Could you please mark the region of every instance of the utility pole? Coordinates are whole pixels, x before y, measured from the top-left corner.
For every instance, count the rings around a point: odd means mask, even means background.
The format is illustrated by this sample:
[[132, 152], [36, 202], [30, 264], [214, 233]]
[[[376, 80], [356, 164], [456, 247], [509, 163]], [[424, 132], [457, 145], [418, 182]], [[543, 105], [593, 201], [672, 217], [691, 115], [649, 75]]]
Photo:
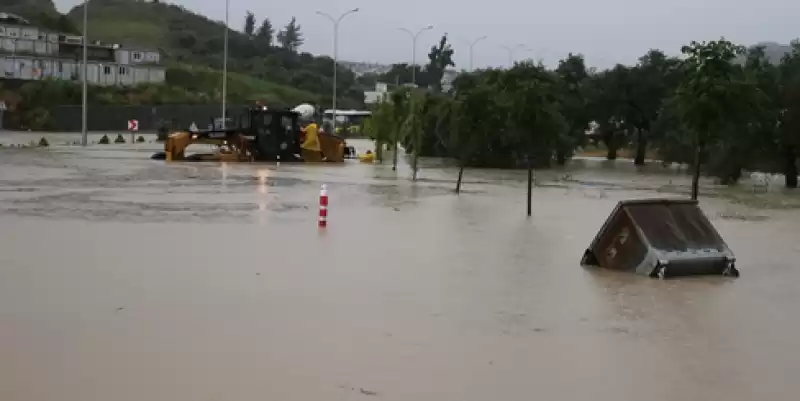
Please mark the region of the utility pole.
[[412, 83], [416, 88], [416, 58], [417, 40], [420, 34], [426, 31], [433, 29], [435, 27], [432, 25], [428, 25], [415, 33], [405, 28], [397, 28], [400, 30], [407, 33], [411, 37], [412, 41]]
[[229, 12], [229, 6], [230, 0], [226, 0], [225, 5], [225, 15], [224, 38], [223, 72], [222, 89], [222, 111], [221, 115], [222, 119], [222, 128], [227, 129], [226, 117], [227, 118], [226, 112], [227, 104], [227, 75], [228, 53]]
[[527, 47], [523, 44], [518, 44], [514, 46], [510, 46], [502, 45], [500, 46], [505, 49], [508, 53], [509, 61], [509, 68], [513, 67], [514, 65], [514, 55], [517, 50]]
[[87, 77], [88, 73], [88, 10], [89, 0], [84, 0], [83, 9], [83, 31], [82, 78], [82, 139], [81, 143], [84, 147], [88, 145], [88, 117], [87, 113], [88, 93]]
[[338, 62], [338, 36], [339, 26], [341, 22], [346, 16], [359, 11], [359, 8], [355, 8], [341, 14], [338, 18], [335, 18], [329, 14], [319, 11], [315, 12], [318, 14], [328, 19], [332, 22], [334, 31], [333, 40], [333, 82], [332, 105], [332, 126], [333, 134], [336, 134], [337, 114], [337, 100], [338, 94], [337, 90]]
[[487, 36], [483, 36], [478, 38], [477, 38], [470, 43], [469, 52], [469, 71], [472, 72], [474, 71], [473, 62], [473, 51], [476, 44], [483, 40], [487, 39]]

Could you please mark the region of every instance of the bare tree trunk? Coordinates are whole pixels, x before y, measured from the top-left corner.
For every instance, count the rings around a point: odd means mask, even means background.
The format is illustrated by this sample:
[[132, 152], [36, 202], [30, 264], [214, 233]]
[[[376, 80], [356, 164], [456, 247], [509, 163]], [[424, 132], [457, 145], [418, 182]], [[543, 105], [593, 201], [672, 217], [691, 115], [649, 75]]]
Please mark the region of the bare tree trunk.
[[701, 154], [705, 143], [701, 142], [697, 145], [694, 162], [694, 172], [692, 181], [692, 185], [691, 200], [698, 200], [699, 188], [699, 183], [701, 168]]
[[383, 144], [381, 140], [376, 140], [376, 151], [375, 149], [376, 156], [378, 160], [382, 165], [383, 161]]
[[417, 160], [418, 156], [416, 152], [414, 152], [412, 159], [412, 181], [417, 181], [418, 169], [417, 164]]
[[607, 148], [607, 160], [617, 160], [617, 154], [616, 133], [613, 132], [608, 134], [604, 135], [603, 141]]
[[607, 160], [616, 160], [617, 158], [617, 151], [616, 147], [610, 146], [612, 147], [608, 147], [607, 154]]
[[533, 170], [532, 165], [529, 159], [527, 164], [528, 170], [528, 174], [527, 197], [527, 215], [529, 218], [532, 214], [532, 192], [533, 174]]
[[556, 152], [556, 157], [557, 165], [561, 166], [565, 166], [567, 158], [566, 153], [567, 152], [562, 149], [558, 149]]
[[634, 161], [634, 165], [640, 166], [645, 164], [646, 151], [647, 147], [647, 141], [644, 134], [644, 130], [640, 129], [637, 129], [637, 149]]
[[420, 147], [420, 135], [417, 131], [416, 114], [415, 110], [411, 117], [411, 125], [412, 129], [411, 134], [411, 142], [413, 146], [412, 165], [412, 181], [417, 181], [418, 169], [418, 159]]
[[398, 151], [399, 145], [397, 141], [394, 142], [393, 159], [393, 165], [392, 170], [395, 171], [397, 170], [398, 156]]
[[412, 181], [417, 181], [418, 167], [418, 152], [416, 144], [415, 147], [412, 159]]
[[464, 165], [463, 163], [459, 163], [459, 170], [456, 187], [455, 190], [456, 194], [459, 194], [461, 188], [463, 175], [464, 169]]
[[796, 161], [797, 155], [796, 148], [792, 145], [785, 145], [784, 152], [784, 159], [785, 167], [784, 165], [785, 184], [786, 188], [790, 188], [793, 189], [798, 187], [798, 170]]

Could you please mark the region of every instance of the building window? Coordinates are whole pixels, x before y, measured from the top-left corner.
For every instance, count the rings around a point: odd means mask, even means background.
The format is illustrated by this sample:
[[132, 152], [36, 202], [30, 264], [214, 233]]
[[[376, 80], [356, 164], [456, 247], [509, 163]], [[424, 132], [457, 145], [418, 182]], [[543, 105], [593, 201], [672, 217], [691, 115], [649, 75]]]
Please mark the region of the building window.
[[141, 52], [133, 52], [132, 55], [133, 60], [136, 61], [141, 61], [143, 58], [143, 56]]
[[111, 73], [111, 67], [107, 66], [104, 66], [103, 69], [104, 74], [106, 75], [110, 75]]
[[59, 73], [63, 73], [63, 63], [62, 61], [58, 61], [58, 71]]
[[125, 67], [119, 67], [119, 74], [122, 75], [128, 75], [128, 69]]

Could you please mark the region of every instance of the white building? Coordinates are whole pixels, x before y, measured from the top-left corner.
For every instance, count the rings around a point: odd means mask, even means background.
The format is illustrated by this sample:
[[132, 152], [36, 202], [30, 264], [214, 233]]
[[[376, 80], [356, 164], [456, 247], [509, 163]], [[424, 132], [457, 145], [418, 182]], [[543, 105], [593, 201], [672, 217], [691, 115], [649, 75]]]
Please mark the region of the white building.
[[[0, 13], [0, 68], [3, 72], [2, 79], [36, 80], [50, 78], [69, 80], [82, 80], [82, 65], [83, 37], [48, 32], [30, 25], [23, 19], [12, 14]], [[95, 43], [88, 45], [87, 79], [90, 84], [110, 86], [117, 85], [125, 86], [146, 83], [161, 83], [165, 81], [165, 68], [160, 65], [160, 55], [158, 51], [127, 48], [116, 45], [106, 45]]]
[[377, 82], [374, 91], [364, 91], [364, 103], [368, 105], [371, 104], [375, 104], [384, 101], [389, 95], [388, 84], [380, 82]]

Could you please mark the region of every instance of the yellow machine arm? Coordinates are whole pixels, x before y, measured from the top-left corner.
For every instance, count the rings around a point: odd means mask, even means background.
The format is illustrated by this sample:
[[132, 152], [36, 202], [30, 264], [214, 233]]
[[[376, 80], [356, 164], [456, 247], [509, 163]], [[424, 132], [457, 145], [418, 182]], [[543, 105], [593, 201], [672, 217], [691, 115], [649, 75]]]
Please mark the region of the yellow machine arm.
[[333, 162], [344, 162], [345, 145], [345, 141], [341, 138], [323, 133], [320, 133], [319, 137], [322, 153], [327, 160]]
[[184, 131], [177, 131], [179, 132], [174, 132], [168, 135], [165, 142], [165, 159], [168, 161], [177, 161], [185, 159], [185, 149], [192, 143], [191, 134]]

